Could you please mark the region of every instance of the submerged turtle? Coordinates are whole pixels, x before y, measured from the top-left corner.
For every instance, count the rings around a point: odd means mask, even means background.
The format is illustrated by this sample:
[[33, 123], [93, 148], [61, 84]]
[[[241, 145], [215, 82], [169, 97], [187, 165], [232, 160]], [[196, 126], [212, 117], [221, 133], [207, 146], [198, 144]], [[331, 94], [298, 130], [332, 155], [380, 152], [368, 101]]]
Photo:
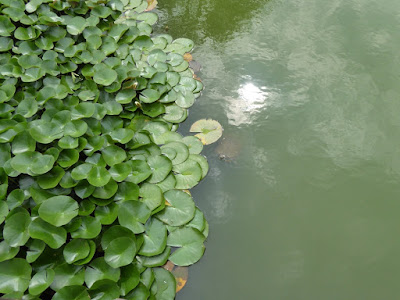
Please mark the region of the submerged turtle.
[[241, 142], [240, 141], [237, 137], [231, 136], [224, 136], [218, 145], [215, 150], [218, 155], [219, 159], [223, 160], [227, 162], [233, 162], [240, 153], [242, 146]]

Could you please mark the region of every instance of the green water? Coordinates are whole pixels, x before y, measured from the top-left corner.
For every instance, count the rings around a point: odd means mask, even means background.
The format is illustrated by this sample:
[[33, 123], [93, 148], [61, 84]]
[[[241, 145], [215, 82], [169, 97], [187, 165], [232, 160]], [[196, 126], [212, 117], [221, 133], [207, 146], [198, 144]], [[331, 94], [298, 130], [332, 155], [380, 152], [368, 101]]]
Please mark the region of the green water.
[[[190, 269], [189, 282], [176, 299], [204, 300], [209, 299], [336, 300], [391, 300], [400, 298], [400, 37], [400, 0], [246, 0], [158, 0], [161, 17], [159, 31], [166, 31], [175, 37], [187, 37], [193, 39], [197, 45], [193, 55], [202, 65], [200, 75], [207, 89], [191, 110], [189, 119], [181, 129], [185, 133], [194, 121], [206, 117], [219, 120], [225, 129], [225, 143], [232, 145], [218, 150], [218, 144], [208, 146], [205, 151], [211, 167], [209, 175], [193, 192], [196, 201], [209, 220], [211, 230], [204, 258]], [[230, 163], [217, 158], [221, 150], [235, 156]]]

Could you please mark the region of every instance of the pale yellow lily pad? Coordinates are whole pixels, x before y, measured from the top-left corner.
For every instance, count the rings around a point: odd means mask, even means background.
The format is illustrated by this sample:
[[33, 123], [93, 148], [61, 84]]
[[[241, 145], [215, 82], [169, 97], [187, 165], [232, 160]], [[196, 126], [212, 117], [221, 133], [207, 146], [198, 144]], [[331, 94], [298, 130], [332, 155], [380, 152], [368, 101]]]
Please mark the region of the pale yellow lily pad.
[[210, 119], [202, 119], [197, 121], [191, 126], [190, 131], [191, 132], [199, 132], [195, 136], [199, 138], [201, 142], [205, 145], [211, 144], [215, 142], [219, 139], [221, 138], [223, 131], [221, 124], [217, 121]]
[[148, 4], [148, 6], [146, 10], [146, 11], [150, 11], [154, 9], [157, 6], [158, 2], [157, 0], [147, 0]]

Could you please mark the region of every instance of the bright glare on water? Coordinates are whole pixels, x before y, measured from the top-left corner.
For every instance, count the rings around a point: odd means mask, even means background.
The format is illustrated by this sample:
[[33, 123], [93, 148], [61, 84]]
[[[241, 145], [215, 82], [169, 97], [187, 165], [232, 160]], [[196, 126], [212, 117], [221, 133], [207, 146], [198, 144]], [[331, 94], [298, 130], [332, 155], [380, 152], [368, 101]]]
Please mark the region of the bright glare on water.
[[[196, 42], [194, 57], [202, 66], [200, 74], [206, 89], [190, 111], [190, 116], [181, 129], [185, 134], [193, 122], [202, 118], [214, 118], [224, 126], [224, 140], [204, 148], [210, 164], [209, 176], [192, 192], [196, 202], [205, 214], [210, 224], [210, 233], [204, 258], [190, 269], [188, 283], [176, 299], [204, 300], [248, 299], [295, 300], [392, 300], [400, 298], [400, 4], [399, 0], [159, 0], [160, 23], [158, 30], [179, 37], [188, 37]], [[218, 159], [222, 154], [227, 160]]]

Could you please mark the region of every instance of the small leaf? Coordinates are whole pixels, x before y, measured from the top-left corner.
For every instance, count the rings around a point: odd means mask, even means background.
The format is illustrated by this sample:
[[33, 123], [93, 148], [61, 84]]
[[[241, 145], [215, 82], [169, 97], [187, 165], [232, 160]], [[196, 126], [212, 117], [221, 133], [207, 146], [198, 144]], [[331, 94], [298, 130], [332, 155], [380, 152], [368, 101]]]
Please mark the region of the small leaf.
[[55, 273], [53, 269], [47, 269], [38, 272], [33, 276], [30, 282], [29, 287], [29, 293], [32, 295], [38, 295], [45, 291], [51, 284], [53, 281], [55, 277]]
[[101, 63], [94, 66], [94, 73], [93, 80], [98, 84], [105, 85], [103, 86], [108, 86], [112, 84], [117, 78], [118, 73], [106, 65], [102, 63]]

